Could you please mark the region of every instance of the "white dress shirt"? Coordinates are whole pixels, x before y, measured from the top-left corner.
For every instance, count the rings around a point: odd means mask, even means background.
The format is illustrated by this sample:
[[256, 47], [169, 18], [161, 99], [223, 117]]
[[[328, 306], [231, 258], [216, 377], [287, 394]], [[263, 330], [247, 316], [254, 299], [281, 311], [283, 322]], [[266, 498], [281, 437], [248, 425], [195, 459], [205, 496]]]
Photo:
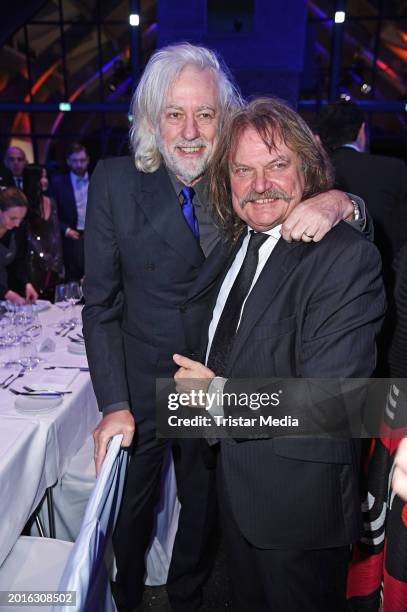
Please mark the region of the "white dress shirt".
[[[247, 227], [247, 233], [223, 282], [217, 299], [208, 333], [208, 343], [205, 363], [207, 363], [214, 335], [224, 307], [232, 287], [240, 270], [247, 251], [250, 238], [250, 227]], [[243, 303], [237, 328], [239, 327], [246, 301], [259, 277], [268, 259], [277, 243], [281, 238], [280, 230], [282, 226], [281, 224], [264, 233], [270, 236], [261, 246], [258, 253], [258, 263], [254, 277], [249, 291]], [[223, 390], [226, 383], [227, 379], [223, 377], [215, 377], [209, 385], [207, 393], [213, 396], [214, 400], [208, 413], [211, 417], [224, 415], [222, 397]]]
[[[207, 361], [215, 332], [229, 294], [243, 263], [249, 243], [251, 227], [248, 227], [246, 235], [224, 280], [218, 295], [208, 333], [208, 344], [206, 356]], [[261, 246], [258, 253], [258, 265], [249, 291], [243, 303], [238, 323], [237, 329], [239, 327], [246, 301], [259, 277], [267, 261], [278, 241], [281, 237], [280, 230], [282, 226], [279, 225], [264, 233], [270, 236]]]
[[86, 209], [89, 181], [89, 177], [87, 172], [82, 178], [70, 171], [70, 177], [74, 193], [75, 200], [77, 211], [77, 227], [74, 229], [83, 230], [85, 226]]

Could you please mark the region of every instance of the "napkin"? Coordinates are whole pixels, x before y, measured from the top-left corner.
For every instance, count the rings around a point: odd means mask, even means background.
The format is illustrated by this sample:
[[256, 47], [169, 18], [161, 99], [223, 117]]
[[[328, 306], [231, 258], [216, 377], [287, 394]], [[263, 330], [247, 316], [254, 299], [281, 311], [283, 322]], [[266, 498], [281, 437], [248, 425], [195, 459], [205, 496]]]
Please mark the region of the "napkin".
[[51, 352], [55, 351], [56, 345], [54, 340], [50, 338], [45, 338], [42, 342], [39, 348], [40, 353], [41, 352]]
[[72, 342], [68, 344], [67, 348], [68, 352], [75, 354], [82, 355], [86, 355], [86, 349], [85, 344], [79, 343], [74, 343]]
[[29, 380], [29, 387], [37, 391], [41, 390], [54, 391], [62, 391], [60, 392], [68, 391], [70, 386], [80, 371], [79, 369], [71, 370], [51, 370], [43, 372], [42, 376], [34, 381]]

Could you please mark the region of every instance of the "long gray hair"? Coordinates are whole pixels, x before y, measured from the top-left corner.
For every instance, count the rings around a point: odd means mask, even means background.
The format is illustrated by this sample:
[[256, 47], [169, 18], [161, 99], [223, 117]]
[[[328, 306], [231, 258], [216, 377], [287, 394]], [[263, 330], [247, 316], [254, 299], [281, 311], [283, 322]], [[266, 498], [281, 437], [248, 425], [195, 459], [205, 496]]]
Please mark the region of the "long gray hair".
[[210, 68], [217, 78], [220, 109], [220, 116], [219, 129], [221, 128], [224, 118], [233, 110], [242, 104], [241, 96], [227, 69], [221, 62], [213, 51], [186, 43], [182, 43], [164, 47], [152, 55], [145, 69], [133, 96], [131, 104], [132, 123], [129, 136], [131, 148], [133, 152], [137, 169], [144, 172], [155, 172], [161, 164], [161, 155], [158, 149], [155, 130], [159, 123], [161, 111], [170, 87], [185, 67], [191, 65], [201, 70]]

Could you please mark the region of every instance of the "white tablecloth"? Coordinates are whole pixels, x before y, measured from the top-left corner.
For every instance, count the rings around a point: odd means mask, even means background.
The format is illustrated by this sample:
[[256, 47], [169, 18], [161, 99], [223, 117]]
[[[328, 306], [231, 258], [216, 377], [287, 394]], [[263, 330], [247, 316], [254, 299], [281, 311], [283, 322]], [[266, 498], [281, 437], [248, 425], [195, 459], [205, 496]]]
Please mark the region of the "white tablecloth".
[[[35, 502], [40, 487], [41, 475], [41, 468], [44, 464], [45, 456], [45, 449], [42, 450], [42, 457], [36, 442], [36, 434], [39, 425], [34, 420], [10, 419], [0, 420], [0, 484], [1, 489], [0, 502], [0, 564], [14, 544], [22, 528], [35, 508]], [[37, 468], [32, 470], [33, 463]]]
[[[100, 417], [88, 372], [80, 372], [71, 385], [72, 394], [64, 396], [63, 403], [46, 413], [24, 413], [17, 411], [14, 405], [16, 397], [10, 391], [0, 389], [0, 499], [0, 565], [19, 536], [27, 520], [43, 496], [46, 488], [53, 485], [62, 474], [66, 463], [81, 447], [86, 439], [95, 428]], [[44, 327], [43, 337], [48, 337], [55, 341], [57, 345], [55, 352], [40, 354], [43, 360], [38, 368], [19, 379], [12, 387], [21, 388], [23, 384], [28, 386], [42, 374], [41, 370], [48, 365], [67, 365], [86, 366], [86, 356], [70, 354], [67, 350], [69, 339], [56, 336], [54, 327], [49, 326], [63, 316], [55, 306], [39, 315]], [[4, 380], [7, 371], [0, 369], [0, 380]], [[72, 333], [80, 331], [80, 325]], [[76, 314], [80, 317], [79, 307]]]

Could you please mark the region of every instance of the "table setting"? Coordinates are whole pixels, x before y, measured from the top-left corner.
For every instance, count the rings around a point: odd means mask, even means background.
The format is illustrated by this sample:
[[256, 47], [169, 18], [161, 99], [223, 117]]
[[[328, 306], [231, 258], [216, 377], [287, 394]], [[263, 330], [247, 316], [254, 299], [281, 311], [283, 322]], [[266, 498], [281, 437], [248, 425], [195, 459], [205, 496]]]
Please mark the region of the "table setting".
[[[19, 484], [27, 492], [22, 496], [19, 487], [11, 489], [5, 509], [0, 508], [4, 520], [0, 523], [0, 565], [19, 536], [26, 522], [41, 500], [47, 488], [52, 487], [61, 476], [70, 458], [74, 456], [94, 430], [101, 418], [91, 384], [81, 323], [81, 306], [71, 301], [62, 308], [47, 302], [38, 309], [32, 304], [17, 308], [13, 306], [2, 307], [3, 312], [0, 321], [0, 445], [8, 436], [14, 441], [12, 445], [16, 452], [8, 451], [12, 465], [8, 465], [0, 448], [0, 484], [2, 491], [9, 488], [10, 473], [20, 474]], [[24, 447], [17, 452], [23, 439]]]

